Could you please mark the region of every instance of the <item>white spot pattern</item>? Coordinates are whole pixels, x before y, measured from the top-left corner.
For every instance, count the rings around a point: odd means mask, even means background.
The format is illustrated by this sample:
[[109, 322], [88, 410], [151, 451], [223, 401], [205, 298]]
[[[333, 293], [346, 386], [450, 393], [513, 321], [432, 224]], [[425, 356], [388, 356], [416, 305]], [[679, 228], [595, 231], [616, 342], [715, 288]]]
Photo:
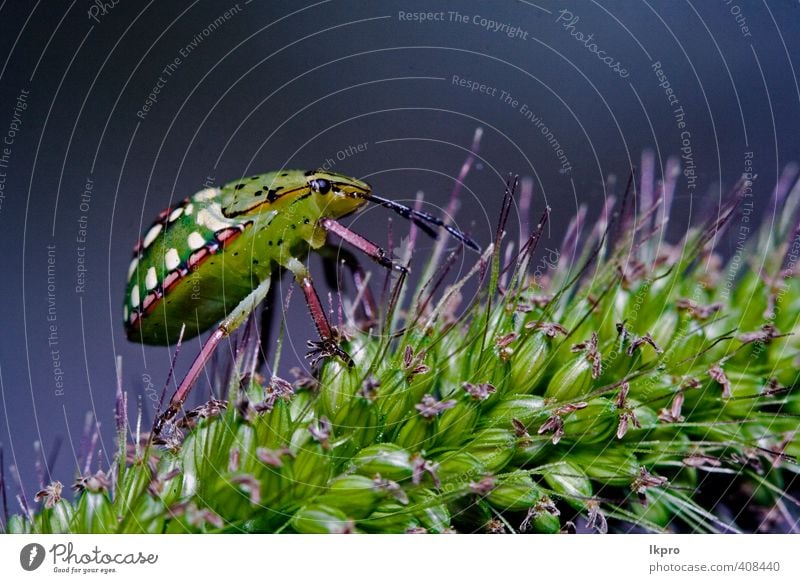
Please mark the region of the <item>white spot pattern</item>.
[[146, 274], [145, 280], [145, 284], [148, 291], [153, 289], [158, 285], [158, 280], [156, 272], [155, 267], [151, 266], [148, 270]]
[[196, 223], [201, 226], [205, 227], [214, 232], [227, 228], [235, 224], [235, 221], [223, 220], [221, 205], [218, 203], [212, 203], [207, 207], [197, 212]]
[[189, 235], [187, 239], [187, 243], [191, 250], [196, 250], [201, 248], [205, 245], [206, 241], [199, 232], [195, 231]]
[[168, 218], [168, 222], [173, 222], [179, 218], [185, 210], [181, 207], [179, 207], [172, 211]]
[[130, 281], [138, 266], [139, 261], [138, 257], [132, 260], [129, 266], [128, 273], [128, 281]]
[[143, 247], [147, 248], [153, 243], [160, 233], [163, 227], [159, 222], [151, 228], [146, 235], [143, 240]]
[[131, 306], [135, 309], [139, 307], [140, 301], [139, 287], [138, 284], [132, 288], [130, 296], [131, 302]]
[[193, 200], [200, 202], [210, 200], [214, 198], [219, 194], [220, 190], [216, 188], [207, 188], [200, 191], [193, 195]]
[[165, 257], [165, 265], [168, 271], [172, 271], [180, 265], [180, 257], [176, 248], [171, 248], [166, 252]]

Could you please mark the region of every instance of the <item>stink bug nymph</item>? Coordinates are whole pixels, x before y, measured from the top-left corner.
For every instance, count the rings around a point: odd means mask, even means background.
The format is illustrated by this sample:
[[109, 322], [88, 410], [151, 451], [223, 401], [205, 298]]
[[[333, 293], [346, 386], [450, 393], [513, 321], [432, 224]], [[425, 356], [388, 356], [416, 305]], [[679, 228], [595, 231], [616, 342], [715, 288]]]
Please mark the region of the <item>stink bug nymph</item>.
[[477, 250], [478, 246], [467, 236], [433, 216], [372, 194], [369, 184], [355, 178], [321, 170], [282, 170], [233, 181], [220, 188], [206, 188], [161, 213], [135, 248], [129, 269], [123, 312], [126, 332], [130, 340], [148, 344], [167, 345], [175, 343], [184, 328], [184, 339], [196, 336], [217, 325], [154, 427], [155, 436], [178, 413], [191, 388], [218, 344], [238, 327], [266, 296], [273, 277], [282, 267], [291, 272], [303, 290], [312, 317], [320, 336], [309, 355], [315, 359], [335, 356], [352, 365], [350, 357], [339, 347], [303, 260], [311, 249], [319, 250], [325, 245], [328, 232], [333, 233], [362, 251], [383, 266], [405, 272], [407, 267], [395, 263], [383, 249], [336, 221], [354, 212], [370, 201], [389, 208], [413, 222], [431, 236], [437, 236], [431, 225], [442, 227], [466, 245]]

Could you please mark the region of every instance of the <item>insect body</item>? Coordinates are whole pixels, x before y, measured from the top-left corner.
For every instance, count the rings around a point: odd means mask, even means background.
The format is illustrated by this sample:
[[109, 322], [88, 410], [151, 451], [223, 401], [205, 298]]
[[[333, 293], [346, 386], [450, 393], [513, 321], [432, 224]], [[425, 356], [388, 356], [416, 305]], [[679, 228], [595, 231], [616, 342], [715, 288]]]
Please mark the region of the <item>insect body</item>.
[[207, 188], [162, 213], [135, 249], [130, 268], [123, 313], [128, 339], [149, 344], [165, 345], [176, 343], [182, 326], [186, 325], [184, 339], [196, 336], [220, 321], [279, 267], [285, 267], [297, 275], [305, 275], [305, 269], [299, 262], [309, 251], [325, 244], [326, 232], [318, 222], [320, 217], [339, 218], [351, 213], [367, 202], [362, 196], [371, 190], [367, 184], [358, 180], [330, 173], [295, 171], [270, 173], [237, 180], [219, 188]]
[[149, 344], [165, 345], [175, 343], [184, 328], [184, 338], [194, 337], [220, 323], [205, 344], [154, 429], [155, 434], [178, 413], [192, 386], [219, 342], [241, 324], [266, 296], [273, 276], [280, 267], [290, 271], [302, 288], [311, 314], [320, 336], [320, 342], [310, 343], [314, 359], [336, 355], [352, 365], [349, 355], [339, 348], [303, 260], [309, 250], [324, 246], [329, 231], [354, 245], [383, 266], [405, 272], [407, 268], [393, 262], [382, 249], [339, 223], [337, 219], [355, 212], [367, 202], [377, 203], [405, 216], [435, 238], [431, 224], [441, 227], [470, 247], [479, 248], [469, 237], [435, 217], [372, 194], [369, 184], [354, 178], [320, 170], [287, 170], [243, 178], [219, 188], [206, 188], [172, 208], [163, 211], [134, 249], [134, 256], [130, 265], [123, 312], [128, 339]]

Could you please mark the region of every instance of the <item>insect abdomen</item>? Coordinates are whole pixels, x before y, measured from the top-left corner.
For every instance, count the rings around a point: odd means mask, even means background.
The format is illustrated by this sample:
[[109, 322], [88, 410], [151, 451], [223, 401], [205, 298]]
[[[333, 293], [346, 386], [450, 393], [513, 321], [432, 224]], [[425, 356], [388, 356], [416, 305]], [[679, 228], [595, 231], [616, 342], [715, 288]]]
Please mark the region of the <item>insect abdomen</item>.
[[219, 189], [206, 189], [175, 207], [163, 212], [134, 250], [134, 257], [130, 266], [123, 312], [128, 339], [149, 344], [167, 345], [177, 341], [182, 325], [186, 324], [184, 338], [190, 338], [201, 333], [218, 321], [253, 289], [251, 281], [264, 276], [264, 271], [243, 270], [232, 253], [227, 253], [232, 245], [240, 246], [252, 228], [253, 220], [226, 219], [222, 214], [218, 200]]

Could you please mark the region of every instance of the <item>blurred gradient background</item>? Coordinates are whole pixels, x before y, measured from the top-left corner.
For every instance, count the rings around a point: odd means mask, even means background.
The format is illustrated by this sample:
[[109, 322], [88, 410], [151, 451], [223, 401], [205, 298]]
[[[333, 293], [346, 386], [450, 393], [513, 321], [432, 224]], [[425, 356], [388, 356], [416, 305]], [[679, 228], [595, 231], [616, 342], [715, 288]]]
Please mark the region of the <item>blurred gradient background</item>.
[[[654, 151], [658, 175], [668, 157], [686, 155], [684, 166], [694, 170], [679, 181], [672, 233], [715, 210], [723, 193], [742, 175], [748, 157], [756, 174], [755, 212], [764, 213], [780, 169], [800, 157], [800, 94], [797, 77], [800, 53], [800, 7], [797, 2], [715, 1], [468, 1], [323, 1], [67, 2], [0, 2], [0, 271], [0, 432], [7, 478], [17, 468], [30, 501], [41, 476], [71, 484], [82, 452], [93, 451], [92, 469], [112, 457], [116, 357], [120, 354], [132, 417], [140, 404], [146, 427], [154, 415], [151, 397], [163, 388], [172, 350], [130, 344], [123, 334], [121, 306], [132, 245], [161, 209], [209, 184], [284, 167], [327, 168], [368, 180], [379, 194], [408, 202], [423, 190], [427, 210], [436, 213], [445, 204], [476, 127], [484, 128], [479, 163], [467, 179], [457, 222], [485, 246], [491, 239], [507, 173], [534, 177], [533, 222], [548, 203], [554, 212], [543, 248], [559, 246], [566, 224], [581, 204], [588, 204], [590, 224], [607, 195], [606, 177], [617, 175], [619, 191], [645, 148]], [[299, 295], [287, 315], [287, 344], [279, 375], [303, 361], [306, 340], [315, 334]], [[384, 245], [390, 212], [376, 207], [347, 221], [353, 229]], [[183, 348], [177, 368], [185, 371], [200, 343], [194, 339]], [[392, 228], [398, 241], [408, 226], [395, 217]], [[312, 271], [326, 293], [318, 261], [311, 258]], [[196, 399], [208, 396], [208, 382], [201, 382]], [[36, 441], [47, 456], [39, 468]], [[99, 423], [98, 442], [85, 443]], [[433, 244], [420, 240], [418, 255]]]

